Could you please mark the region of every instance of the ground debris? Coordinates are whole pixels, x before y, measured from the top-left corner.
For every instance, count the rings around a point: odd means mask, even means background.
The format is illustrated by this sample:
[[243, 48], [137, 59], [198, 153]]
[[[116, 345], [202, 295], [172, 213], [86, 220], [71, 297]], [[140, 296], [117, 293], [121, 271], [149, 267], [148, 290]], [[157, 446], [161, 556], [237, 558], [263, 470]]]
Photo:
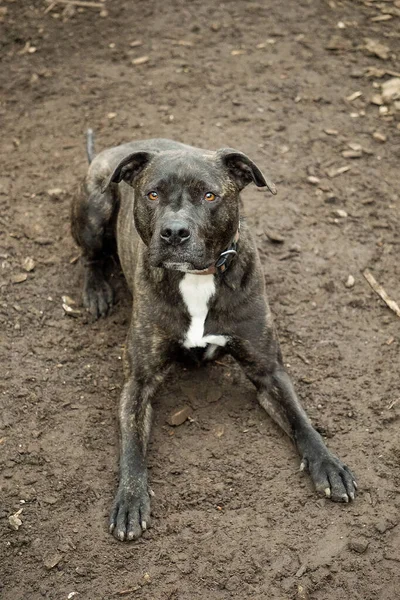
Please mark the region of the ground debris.
[[354, 277], [351, 275], [349, 275], [345, 283], [345, 287], [347, 288], [351, 288], [354, 287], [355, 281]]
[[387, 136], [384, 134], [378, 131], [374, 132], [373, 132], [372, 136], [374, 140], [375, 140], [381, 143], [385, 143], [387, 140]]
[[400, 78], [396, 77], [390, 79], [382, 84], [382, 98], [384, 103], [391, 103], [396, 100], [400, 100]]
[[79, 316], [82, 312], [80, 310], [76, 308], [76, 301], [70, 297], [66, 295], [62, 295], [62, 307], [65, 313], [70, 316], [75, 317]]
[[349, 541], [349, 548], [355, 552], [360, 553], [360, 554], [365, 552], [369, 546], [369, 542], [367, 540], [360, 538], [356, 538], [358, 539], [353, 539]]
[[141, 56], [131, 61], [131, 64], [137, 66], [142, 65], [149, 62], [150, 59], [149, 56]]
[[22, 508], [17, 511], [17, 512], [10, 516], [8, 518], [9, 523], [12, 528], [16, 531], [17, 531], [22, 524], [22, 520], [20, 516], [23, 510]]
[[53, 569], [62, 559], [62, 555], [58, 553], [53, 554], [52, 552], [44, 557], [43, 562], [44, 566], [49, 570]]
[[393, 312], [400, 318], [400, 308], [396, 302], [389, 297], [384, 289], [375, 279], [371, 272], [367, 268], [363, 273], [363, 275], [368, 282], [372, 288], [380, 297]]
[[327, 173], [330, 178], [333, 178], [345, 173], [350, 170], [351, 170], [351, 167], [348, 165], [337, 168], [335, 167], [328, 170]]
[[167, 421], [169, 425], [174, 426], [178, 426], [182, 424], [189, 418], [192, 413], [192, 409], [188, 406], [184, 406], [172, 412], [168, 417]]
[[369, 38], [365, 38], [365, 42], [364, 49], [370, 54], [376, 56], [382, 60], [387, 60], [389, 57], [390, 48], [386, 45], [379, 42], [378, 40]]
[[31, 257], [27, 257], [23, 260], [22, 264], [22, 268], [23, 267], [25, 271], [29, 272], [33, 271], [35, 267], [35, 263], [33, 259]]
[[27, 274], [25, 273], [20, 273], [13, 275], [11, 278], [12, 283], [17, 284], [21, 283], [27, 280]]

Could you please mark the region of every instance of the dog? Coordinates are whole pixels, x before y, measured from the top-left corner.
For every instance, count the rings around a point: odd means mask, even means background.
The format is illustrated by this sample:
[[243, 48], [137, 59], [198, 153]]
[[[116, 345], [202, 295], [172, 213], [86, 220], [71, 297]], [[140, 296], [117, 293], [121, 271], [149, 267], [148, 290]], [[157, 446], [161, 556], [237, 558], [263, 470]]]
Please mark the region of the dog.
[[251, 182], [276, 194], [275, 187], [246, 154], [230, 148], [211, 151], [164, 139], [136, 141], [104, 150], [94, 157], [93, 134], [89, 130], [87, 149], [90, 164], [85, 184], [86, 192], [76, 196], [72, 205], [71, 220], [73, 237], [82, 250], [84, 266], [83, 304], [95, 318], [106, 315], [112, 305], [113, 294], [104, 272], [104, 262], [115, 242], [122, 269], [133, 298], [130, 324], [126, 346], [126, 379], [120, 400], [119, 417], [121, 443], [119, 485], [110, 515], [110, 531], [120, 541], [137, 539], [150, 525], [150, 500], [146, 464], [146, 454], [151, 424], [151, 402], [162, 382], [183, 354], [196, 353], [209, 360], [221, 353], [230, 353], [256, 387], [258, 402], [293, 440], [301, 459], [300, 469], [309, 471], [317, 492], [338, 502], [348, 502], [355, 499], [357, 483], [350, 469], [328, 450], [320, 436], [312, 426], [299, 401], [285, 368], [267, 300], [262, 267], [250, 226], [242, 215], [241, 190]]

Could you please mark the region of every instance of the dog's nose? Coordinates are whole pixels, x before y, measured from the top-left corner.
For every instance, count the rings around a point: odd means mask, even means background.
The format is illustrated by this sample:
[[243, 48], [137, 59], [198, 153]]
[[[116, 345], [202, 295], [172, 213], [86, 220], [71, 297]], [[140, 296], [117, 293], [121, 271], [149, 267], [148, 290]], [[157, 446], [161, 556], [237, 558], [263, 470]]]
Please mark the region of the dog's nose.
[[190, 232], [186, 225], [180, 221], [176, 220], [168, 223], [161, 231], [160, 236], [165, 242], [174, 246], [177, 246], [187, 241], [190, 237]]

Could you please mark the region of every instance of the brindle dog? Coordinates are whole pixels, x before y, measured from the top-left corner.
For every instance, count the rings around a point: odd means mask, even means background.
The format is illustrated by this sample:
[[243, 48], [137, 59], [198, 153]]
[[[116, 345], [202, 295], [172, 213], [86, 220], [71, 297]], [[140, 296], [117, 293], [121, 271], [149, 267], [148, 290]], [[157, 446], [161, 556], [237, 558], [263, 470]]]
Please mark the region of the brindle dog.
[[[111, 237], [115, 239], [122, 269], [133, 297], [131, 319], [126, 346], [127, 378], [122, 392], [119, 415], [121, 439], [119, 487], [111, 510], [110, 530], [118, 540], [131, 540], [139, 537], [150, 524], [150, 502], [146, 464], [146, 455], [151, 423], [151, 402], [159, 386], [183, 352], [202, 352], [205, 359], [211, 359], [217, 352], [226, 352], [234, 357], [257, 389], [259, 403], [294, 441], [301, 459], [301, 468], [309, 471], [317, 491], [335, 501], [346, 502], [354, 499], [357, 486], [353, 474], [326, 446], [311, 424], [297, 397], [291, 381], [285, 369], [267, 301], [262, 267], [250, 227], [242, 215], [241, 190], [250, 183], [276, 191], [246, 154], [230, 149], [208, 151], [161, 138], [130, 143], [102, 151], [91, 162], [86, 181], [86, 193], [74, 201], [72, 209], [72, 233], [83, 252], [85, 268], [83, 302], [94, 317], [105, 316], [112, 305], [112, 290], [104, 275], [104, 261]], [[92, 160], [92, 136], [89, 132], [88, 154]]]

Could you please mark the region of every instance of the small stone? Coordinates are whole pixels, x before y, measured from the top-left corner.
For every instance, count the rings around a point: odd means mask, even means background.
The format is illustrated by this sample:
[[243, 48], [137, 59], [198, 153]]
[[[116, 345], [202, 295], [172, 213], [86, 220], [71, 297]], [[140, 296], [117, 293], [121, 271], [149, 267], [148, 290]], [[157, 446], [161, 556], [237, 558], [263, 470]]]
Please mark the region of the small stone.
[[60, 188], [53, 188], [47, 190], [47, 194], [53, 199], [58, 199], [64, 195], [65, 192], [66, 191]]
[[327, 135], [333, 136], [337, 136], [339, 134], [338, 130], [334, 129], [328, 129], [330, 128], [324, 129], [324, 131]]
[[346, 150], [341, 153], [344, 158], [347, 158], [354, 159], [362, 157], [362, 151], [356, 150]]
[[352, 288], [354, 285], [355, 284], [355, 280], [353, 276], [351, 275], [349, 275], [345, 283], [345, 287], [348, 288]]
[[307, 177], [307, 181], [313, 185], [318, 185], [320, 183], [320, 179], [317, 177], [312, 175]]
[[172, 426], [178, 426], [182, 424], [188, 419], [192, 412], [191, 408], [187, 406], [183, 406], [183, 407], [177, 410], [170, 414], [167, 420], [168, 424]]
[[337, 209], [334, 213], [335, 215], [341, 218], [347, 218], [348, 215], [347, 212], [341, 209]]
[[17, 284], [21, 283], [27, 280], [27, 274], [25, 273], [18, 273], [20, 274], [13, 275], [11, 278], [12, 283]]
[[33, 259], [31, 257], [27, 257], [23, 260], [22, 264], [22, 268], [23, 267], [25, 271], [29, 272], [33, 271], [35, 267], [35, 263]]
[[378, 94], [374, 94], [371, 99], [370, 101], [372, 105], [373, 104], [379, 106], [383, 105], [384, 103], [382, 96], [383, 95]]
[[146, 63], [150, 60], [148, 56], [142, 56], [135, 59], [133, 59], [131, 64], [135, 65], [136, 66], [142, 65]]
[[390, 79], [382, 84], [382, 98], [384, 103], [390, 103], [396, 100], [400, 99], [400, 78], [396, 77]]
[[372, 135], [373, 139], [381, 143], [385, 143], [387, 140], [387, 136], [384, 134], [378, 131], [374, 131]]
[[50, 554], [46, 555], [43, 561], [44, 566], [49, 570], [53, 569], [61, 560], [62, 559], [62, 555], [58, 553], [54, 554]]
[[271, 230], [267, 230], [265, 233], [269, 240], [272, 242], [280, 244], [284, 243], [285, 239], [282, 235], [277, 232]]
[[8, 520], [11, 527], [16, 531], [17, 531], [22, 524], [22, 520], [21, 520], [20, 516], [23, 510], [21, 507], [14, 515], [9, 516]]
[[375, 39], [365, 38], [365, 48], [368, 53], [376, 56], [382, 60], [386, 60], [389, 58], [389, 54], [390, 50], [388, 46], [381, 43]]
[[57, 502], [57, 498], [54, 496], [50, 496], [50, 495], [42, 498], [42, 499], [44, 503], [52, 505], [56, 503]]
[[217, 32], [221, 29], [221, 24], [218, 22], [213, 22], [212, 24], [211, 22], [210, 28], [212, 31]]
[[131, 42], [129, 43], [131, 44], [129, 44], [131, 48], [142, 46], [143, 44], [142, 40], [135, 40]]
[[361, 538], [357, 538], [359, 539], [354, 539], [349, 541], [349, 548], [354, 551], [361, 554], [365, 552], [367, 550], [369, 543], [368, 541]]

